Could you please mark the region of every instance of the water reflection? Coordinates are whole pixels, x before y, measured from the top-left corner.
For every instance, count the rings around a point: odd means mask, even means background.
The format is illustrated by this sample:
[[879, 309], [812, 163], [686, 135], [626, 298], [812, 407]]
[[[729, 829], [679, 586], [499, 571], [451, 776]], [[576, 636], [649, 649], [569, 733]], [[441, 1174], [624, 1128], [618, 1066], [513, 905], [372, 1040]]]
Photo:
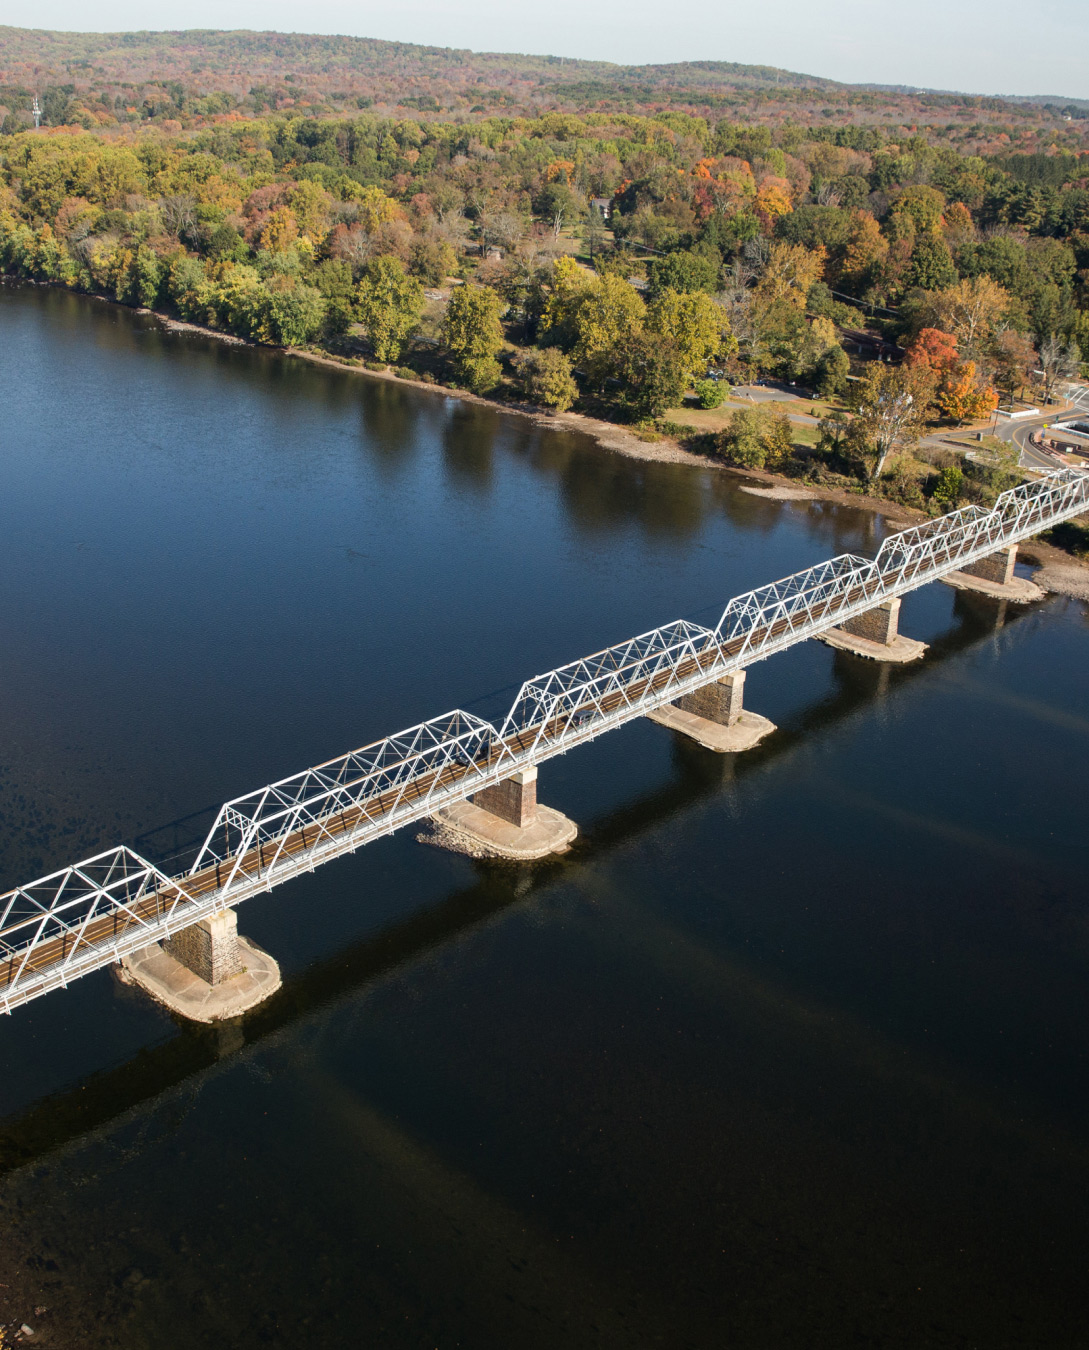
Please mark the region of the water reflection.
[[351, 375], [341, 377], [346, 383], [351, 380], [354, 399], [357, 403], [365, 453], [386, 477], [407, 470], [420, 447], [420, 439], [417, 433], [421, 416], [430, 413], [429, 422], [439, 414], [438, 410], [426, 409], [421, 405], [420, 397], [411, 390], [390, 381], [368, 381], [365, 388], [360, 388], [359, 377]]
[[[962, 619], [934, 642], [924, 661], [897, 666], [868, 661], [834, 649], [831, 653], [835, 689], [802, 706], [770, 737], [745, 755], [721, 755], [706, 750], [681, 734], [669, 732], [671, 777], [599, 818], [581, 822], [581, 834], [570, 854], [521, 867], [474, 862], [475, 882], [288, 978], [277, 995], [227, 1031], [178, 1021], [176, 1036], [105, 1072], [92, 1075], [72, 1090], [50, 1096], [23, 1113], [0, 1121], [0, 1174], [19, 1167], [149, 1101], [239, 1049], [259, 1043], [402, 966], [418, 960], [566, 879], [575, 881], [588, 865], [600, 866], [611, 853], [624, 848], [711, 796], [731, 793], [736, 785], [783, 767], [795, 753], [812, 751], [826, 732], [887, 698], [900, 684], [938, 678], [942, 664], [988, 641], [995, 624], [985, 609], [968, 602]], [[150, 855], [187, 859], [204, 837], [212, 812], [210, 808], [136, 839], [133, 844]], [[116, 982], [113, 997], [138, 1002], [145, 996]], [[1025, 607], [1013, 607], [1013, 622], [1026, 616]]]
[[500, 428], [499, 418], [493, 411], [470, 404], [462, 404], [450, 399], [442, 429], [444, 460], [452, 485], [466, 487], [486, 496], [492, 487], [494, 475], [494, 448]]

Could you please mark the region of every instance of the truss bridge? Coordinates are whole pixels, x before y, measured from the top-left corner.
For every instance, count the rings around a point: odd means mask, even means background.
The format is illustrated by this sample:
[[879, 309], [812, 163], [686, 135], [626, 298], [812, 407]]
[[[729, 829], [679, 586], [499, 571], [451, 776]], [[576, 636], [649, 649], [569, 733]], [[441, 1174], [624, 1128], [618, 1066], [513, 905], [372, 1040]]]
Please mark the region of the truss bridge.
[[171, 876], [127, 846], [117, 846], [0, 896], [0, 1010], [7, 1012], [95, 970], [178, 935], [299, 874], [450, 806], [515, 780], [542, 763], [637, 717], [656, 712], [796, 643], [842, 627], [919, 587], [981, 565], [1004, 550], [1011, 561], [1018, 542], [1089, 509], [1089, 474], [1066, 468], [1001, 494], [992, 510], [972, 506], [889, 536], [873, 559], [845, 554], [731, 599], [714, 629], [680, 619], [526, 681], [499, 725], [457, 709], [222, 804], [190, 870]]

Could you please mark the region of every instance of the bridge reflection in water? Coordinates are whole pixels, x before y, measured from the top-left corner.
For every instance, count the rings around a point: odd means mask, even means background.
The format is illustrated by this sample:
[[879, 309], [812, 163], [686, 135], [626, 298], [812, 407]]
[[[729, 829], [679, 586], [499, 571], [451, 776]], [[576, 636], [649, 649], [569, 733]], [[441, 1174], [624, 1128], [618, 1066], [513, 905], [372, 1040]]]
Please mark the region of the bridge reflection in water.
[[[289, 977], [275, 995], [240, 1022], [210, 1027], [181, 1021], [178, 1034], [157, 1045], [143, 1047], [134, 1057], [81, 1079], [74, 1089], [54, 1092], [0, 1121], [0, 1177], [89, 1136], [130, 1113], [168, 1103], [179, 1092], [194, 1093], [222, 1066], [267, 1047], [302, 1027], [310, 1038], [364, 990], [400, 969], [493, 924], [518, 905], [530, 905], [558, 881], [579, 873], [589, 855], [596, 865], [634, 844], [670, 820], [737, 783], [758, 784], [822, 738], [822, 734], [849, 725], [904, 684], [933, 677], [945, 661], [996, 640], [1006, 621], [993, 605], [959, 592], [954, 598], [955, 625], [932, 639], [927, 663], [893, 667], [856, 661], [837, 651], [833, 657], [834, 689], [780, 724], [777, 735], [746, 756], [719, 756], [679, 734], [673, 735], [671, 777], [590, 823], [583, 833], [584, 848], [540, 866], [515, 869], [479, 864], [473, 882], [340, 948]], [[188, 843], [194, 817], [162, 827], [171, 844]], [[190, 857], [204, 835], [189, 844]], [[1029, 612], [1019, 607], [1012, 622]]]

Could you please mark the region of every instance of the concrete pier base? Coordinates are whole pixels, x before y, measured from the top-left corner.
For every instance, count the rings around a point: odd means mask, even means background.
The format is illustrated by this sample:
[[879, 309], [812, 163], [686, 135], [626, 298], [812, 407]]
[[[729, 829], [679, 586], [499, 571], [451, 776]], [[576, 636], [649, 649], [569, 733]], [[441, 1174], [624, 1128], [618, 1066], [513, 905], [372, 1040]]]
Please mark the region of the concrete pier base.
[[920, 658], [927, 649], [927, 644], [901, 636], [897, 630], [901, 600], [897, 598], [882, 603], [818, 635], [819, 640], [830, 646], [870, 660], [896, 664], [909, 662]]
[[956, 589], [970, 591], [1001, 600], [1011, 600], [1017, 603], [1030, 603], [1044, 598], [1045, 592], [1030, 580], [1016, 576], [1014, 571], [1017, 555], [1017, 545], [1012, 545], [942, 578], [943, 583]]
[[[194, 1022], [208, 1023], [237, 1017], [263, 1002], [281, 987], [281, 974], [276, 960], [247, 939], [238, 935], [234, 911], [226, 911], [177, 934], [165, 944], [154, 943], [122, 959], [118, 975], [124, 982], [135, 985], [171, 1011]], [[193, 957], [193, 964], [217, 978], [212, 982], [177, 956]]]
[[705, 748], [721, 753], [739, 753], [752, 748], [776, 727], [770, 720], [743, 708], [743, 697], [746, 672], [737, 670], [681, 697], [675, 704], [667, 704], [647, 714], [648, 719], [688, 736]]
[[577, 826], [559, 811], [539, 805], [537, 798], [537, 768], [530, 767], [476, 793], [472, 800], [463, 800], [442, 808], [431, 818], [432, 832], [419, 835], [418, 840], [475, 857], [530, 861], [555, 853], [565, 852], [577, 835]]
[[674, 703], [667, 703], [646, 715], [650, 721], [690, 737], [706, 750], [717, 750], [720, 755], [738, 755], [744, 750], [750, 750], [775, 729], [775, 723], [755, 712], [743, 712], [730, 727], [690, 712]]
[[943, 583], [958, 590], [969, 591], [996, 599], [1025, 604], [1034, 602], [1045, 598], [1046, 592], [1029, 579], [1014, 576], [1010, 582], [1005, 584], [992, 582], [961, 572], [954, 572], [942, 578]]
[[544, 806], [537, 806], [535, 819], [521, 827], [466, 799], [442, 808], [431, 819], [431, 830], [417, 836], [419, 841], [478, 858], [490, 858], [524, 862], [567, 851], [579, 832], [576, 824], [560, 812]]
[[874, 661], [894, 664], [909, 662], [920, 658], [927, 649], [927, 644], [898, 635], [892, 643], [885, 644], [847, 633], [840, 629], [831, 629], [819, 635], [819, 640], [832, 647]]

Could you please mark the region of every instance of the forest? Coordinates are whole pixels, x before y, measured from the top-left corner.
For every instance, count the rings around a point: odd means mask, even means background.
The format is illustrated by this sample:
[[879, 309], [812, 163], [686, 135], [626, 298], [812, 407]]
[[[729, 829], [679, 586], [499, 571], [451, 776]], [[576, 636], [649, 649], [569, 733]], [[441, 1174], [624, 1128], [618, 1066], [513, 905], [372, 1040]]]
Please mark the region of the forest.
[[1007, 98], [873, 85], [851, 85], [776, 68], [710, 60], [634, 67], [551, 56], [468, 51], [354, 37], [291, 33], [197, 30], [174, 32], [74, 33], [0, 27], [0, 120], [9, 132], [30, 125], [31, 100], [37, 95], [47, 126], [75, 122], [87, 128], [150, 123], [193, 127], [228, 113], [250, 116], [294, 110], [310, 116], [349, 115], [367, 107], [388, 115], [448, 114], [460, 118], [531, 115], [549, 111], [652, 113], [672, 110], [772, 125], [787, 119], [815, 124], [829, 118], [837, 125], [940, 125], [962, 129], [992, 125], [995, 134], [1043, 134], [1071, 147], [1084, 146], [1089, 124], [1089, 102], [1046, 91], [1036, 98]]
[[[302, 349], [489, 396], [629, 422], [646, 436], [675, 435], [737, 464], [862, 485], [929, 510], [987, 497], [1014, 480], [996, 445], [993, 466], [915, 452], [926, 431], [974, 422], [1019, 399], [1044, 399], [1089, 367], [1089, 155], [1073, 135], [992, 127], [857, 126], [783, 120], [771, 125], [686, 113], [546, 112], [528, 116], [383, 116], [368, 107], [345, 117], [285, 110], [259, 117], [224, 112], [189, 130], [172, 121], [88, 127], [82, 121], [0, 134], [0, 268], [8, 275], [89, 292], [263, 343]], [[820, 434], [800, 439], [781, 409], [738, 408], [711, 436], [677, 420], [678, 407], [720, 408], [731, 386], [761, 379], [786, 382], [813, 393]]]

